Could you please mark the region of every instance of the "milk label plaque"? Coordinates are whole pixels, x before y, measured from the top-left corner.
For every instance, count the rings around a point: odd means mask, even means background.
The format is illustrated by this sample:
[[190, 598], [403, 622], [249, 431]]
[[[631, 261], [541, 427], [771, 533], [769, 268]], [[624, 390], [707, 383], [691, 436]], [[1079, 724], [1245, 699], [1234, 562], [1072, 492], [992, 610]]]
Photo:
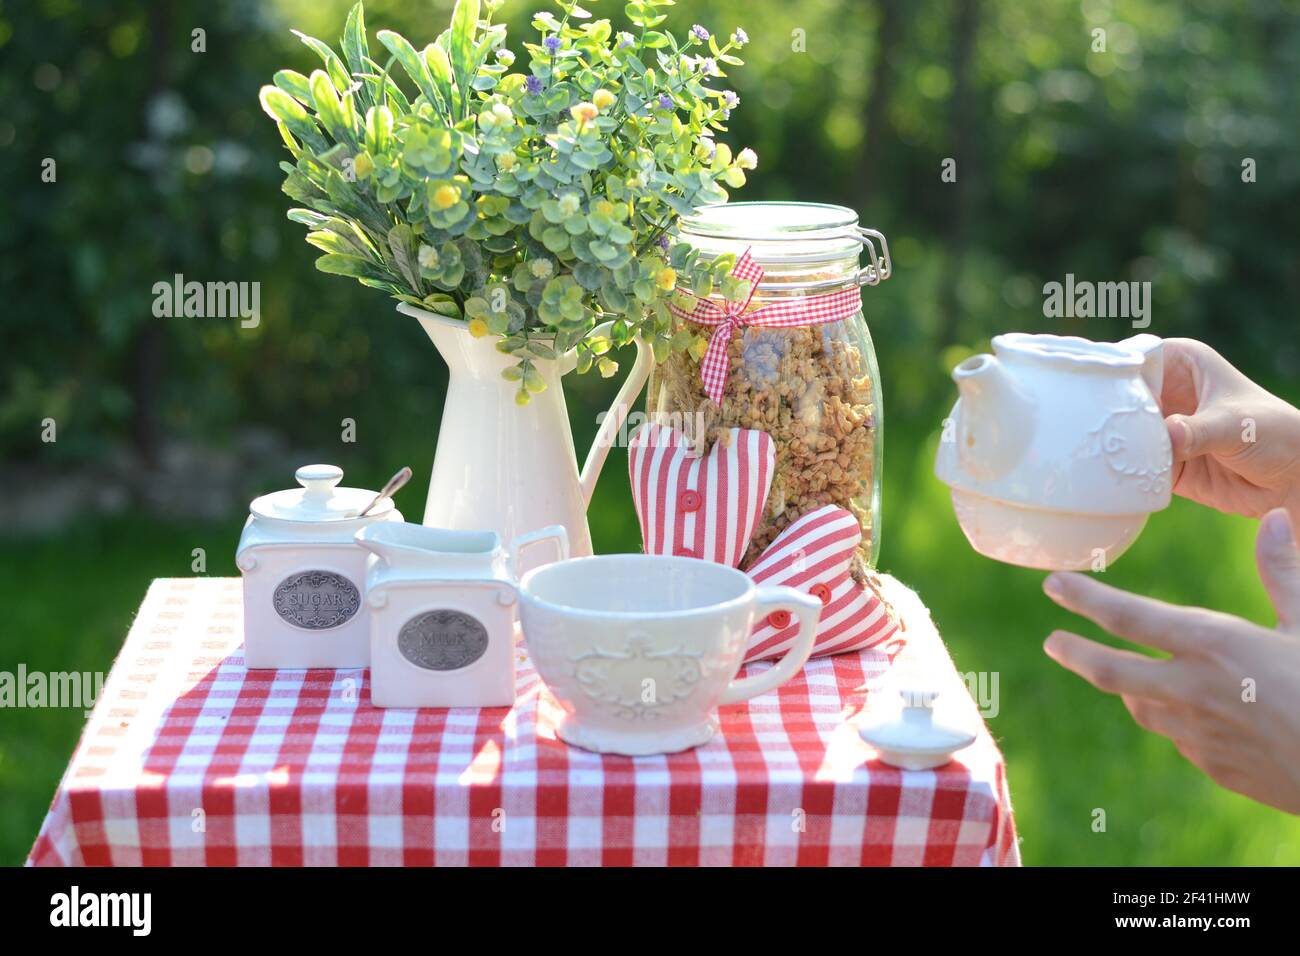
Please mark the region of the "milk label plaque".
[[404, 624], [398, 634], [398, 649], [408, 661], [426, 670], [447, 671], [463, 668], [481, 658], [488, 648], [489, 638], [487, 629], [479, 620], [464, 612], [447, 609], [438, 609], [415, 616]]
[[298, 627], [310, 630], [323, 630], [338, 627], [352, 618], [362, 606], [359, 589], [347, 578], [332, 572], [321, 570], [310, 570], [286, 577], [274, 591], [272, 600], [275, 611], [284, 620]]

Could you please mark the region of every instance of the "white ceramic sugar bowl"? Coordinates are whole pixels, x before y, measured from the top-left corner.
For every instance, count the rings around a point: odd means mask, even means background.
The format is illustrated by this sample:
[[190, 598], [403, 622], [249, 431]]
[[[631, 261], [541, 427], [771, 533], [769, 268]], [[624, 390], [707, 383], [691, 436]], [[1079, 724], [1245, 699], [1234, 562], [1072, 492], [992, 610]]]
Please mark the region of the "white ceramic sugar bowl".
[[338, 486], [344, 473], [335, 465], [315, 464], [299, 468], [294, 475], [302, 487], [267, 494], [254, 500], [235, 555], [244, 582], [245, 662], [248, 668], [362, 668], [369, 664], [369, 618], [363, 592], [368, 554], [353, 538], [361, 528], [403, 520], [390, 498], [381, 499], [364, 518], [359, 515], [373, 500], [377, 492]]
[[515, 696], [515, 645], [517, 610], [517, 579], [521, 553], [532, 544], [551, 542], [559, 559], [568, 558], [568, 540], [564, 527], [555, 524], [514, 538], [507, 549], [492, 531], [456, 531], [405, 523], [374, 524], [357, 532], [356, 543], [371, 553], [366, 580], [366, 599], [370, 615], [370, 702], [377, 707], [492, 707], [513, 705]]
[[1158, 403], [1163, 375], [1161, 339], [1145, 333], [1114, 344], [1047, 334], [1010, 333], [993, 338], [993, 353], [969, 358], [952, 371], [960, 393], [940, 443], [934, 470], [950, 488], [958, 521], [973, 547], [982, 554], [1014, 565], [1049, 570], [1103, 570], [1135, 540], [1150, 514], [1170, 503], [1172, 470], [1171, 445]]

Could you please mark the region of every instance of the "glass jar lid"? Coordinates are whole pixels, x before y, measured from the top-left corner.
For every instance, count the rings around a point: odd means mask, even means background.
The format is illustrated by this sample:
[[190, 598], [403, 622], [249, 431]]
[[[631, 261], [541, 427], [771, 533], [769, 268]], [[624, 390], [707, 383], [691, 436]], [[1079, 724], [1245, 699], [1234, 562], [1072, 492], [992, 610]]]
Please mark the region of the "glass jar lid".
[[[337, 466], [326, 464], [313, 464], [298, 468], [294, 476], [302, 488], [277, 491], [260, 497], [251, 502], [250, 511], [256, 517], [285, 521], [317, 523], [355, 520], [375, 497], [376, 492], [360, 488], [337, 487], [343, 476], [343, 470]], [[394, 509], [392, 499], [384, 498], [371, 509], [365, 520], [382, 518]]]
[[[859, 226], [857, 213], [847, 207], [818, 203], [749, 201], [702, 206], [678, 222], [678, 236], [708, 258], [731, 253], [738, 255], [748, 249], [767, 274], [758, 288], [803, 291], [847, 284], [874, 285], [889, 277], [892, 267], [884, 235], [875, 230]], [[865, 247], [871, 261], [859, 269], [859, 254]]]

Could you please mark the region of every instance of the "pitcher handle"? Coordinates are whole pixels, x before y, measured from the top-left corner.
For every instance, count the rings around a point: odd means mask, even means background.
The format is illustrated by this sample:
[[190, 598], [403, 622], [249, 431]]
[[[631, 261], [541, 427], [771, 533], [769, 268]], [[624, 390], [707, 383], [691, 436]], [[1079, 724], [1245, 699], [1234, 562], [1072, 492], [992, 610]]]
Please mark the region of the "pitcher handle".
[[561, 525], [549, 525], [533, 531], [515, 536], [510, 543], [508, 552], [509, 572], [512, 580], [519, 581], [519, 564], [523, 551], [531, 545], [550, 540], [555, 542], [558, 556], [556, 560], [567, 560], [569, 556], [569, 543], [566, 529]]
[[[579, 483], [585, 506], [589, 504], [615, 434], [622, 428], [630, 411], [631, 404], [644, 386], [653, 362], [653, 349], [638, 335], [634, 340], [637, 354], [632, 368], [603, 418], [580, 474]], [[576, 347], [563, 356], [560, 367], [563, 375], [575, 368]], [[613, 320], [595, 326], [591, 334], [605, 334], [613, 324]]]

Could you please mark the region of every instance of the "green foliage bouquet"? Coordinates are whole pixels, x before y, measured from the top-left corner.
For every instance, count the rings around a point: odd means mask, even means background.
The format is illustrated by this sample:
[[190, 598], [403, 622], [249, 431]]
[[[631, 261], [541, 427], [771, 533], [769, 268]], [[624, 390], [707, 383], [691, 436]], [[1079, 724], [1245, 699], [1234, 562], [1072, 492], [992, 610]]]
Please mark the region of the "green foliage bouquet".
[[[660, 29], [669, 0], [634, 0], [625, 7], [633, 32], [615, 31], [608, 20], [596, 20], [573, 0], [558, 0], [559, 16], [543, 11], [531, 20], [539, 41], [525, 44], [528, 72], [509, 72], [517, 57], [505, 47], [506, 28], [491, 21], [503, 0], [456, 0], [449, 29], [421, 51], [391, 30], [376, 34], [390, 56], [384, 64], [370, 57], [361, 3], [349, 12], [339, 54], [316, 38], [298, 35], [325, 63], [309, 77], [284, 69], [260, 93], [262, 107], [276, 122], [295, 163], [282, 163], [285, 193], [308, 208], [291, 209], [288, 217], [311, 228], [306, 239], [325, 253], [316, 262], [323, 272], [353, 277], [408, 303], [466, 322], [470, 334], [499, 336], [498, 349], [519, 359], [502, 374], [519, 384], [518, 401], [546, 387], [532, 363], [577, 348], [579, 371], [595, 366], [607, 377], [618, 368], [607, 352], [641, 335], [661, 358], [692, 341], [690, 334], [674, 334], [666, 303], [681, 273], [699, 290], [722, 280], [731, 262], [705, 261], [666, 237], [675, 219], [700, 205], [725, 201], [757, 161], [752, 150], [733, 151], [715, 138], [738, 101], [733, 92], [709, 86], [742, 61], [732, 54], [748, 40], [738, 28], [723, 46], [698, 24], [683, 41]], [[413, 88], [404, 90], [391, 71], [398, 65]]]

